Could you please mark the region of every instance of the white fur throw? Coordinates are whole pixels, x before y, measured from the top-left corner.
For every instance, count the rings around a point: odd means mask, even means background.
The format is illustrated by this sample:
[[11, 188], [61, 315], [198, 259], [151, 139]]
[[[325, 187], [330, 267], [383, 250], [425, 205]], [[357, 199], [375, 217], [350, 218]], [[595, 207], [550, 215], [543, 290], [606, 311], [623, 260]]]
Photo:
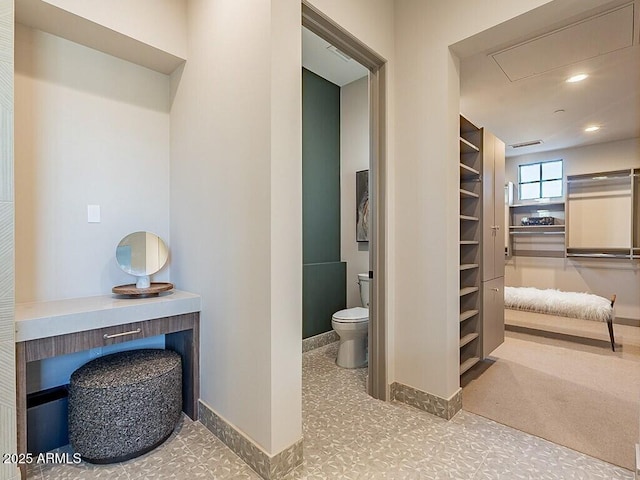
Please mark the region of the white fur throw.
[[542, 290], [530, 287], [504, 287], [505, 308], [530, 311], [555, 315], [599, 321], [605, 321], [611, 318], [613, 309], [610, 300], [593, 294], [570, 292], [565, 292], [553, 289]]

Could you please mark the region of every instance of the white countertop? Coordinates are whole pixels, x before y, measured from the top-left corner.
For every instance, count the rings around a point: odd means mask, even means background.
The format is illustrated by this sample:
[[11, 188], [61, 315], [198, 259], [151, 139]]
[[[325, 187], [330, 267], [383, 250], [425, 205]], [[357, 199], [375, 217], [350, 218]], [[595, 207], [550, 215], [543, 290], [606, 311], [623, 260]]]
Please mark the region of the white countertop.
[[107, 295], [41, 302], [16, 304], [15, 314], [16, 342], [24, 341], [95, 329], [200, 311], [200, 296], [179, 290], [172, 290], [156, 297], [142, 298], [124, 298], [113, 295]]

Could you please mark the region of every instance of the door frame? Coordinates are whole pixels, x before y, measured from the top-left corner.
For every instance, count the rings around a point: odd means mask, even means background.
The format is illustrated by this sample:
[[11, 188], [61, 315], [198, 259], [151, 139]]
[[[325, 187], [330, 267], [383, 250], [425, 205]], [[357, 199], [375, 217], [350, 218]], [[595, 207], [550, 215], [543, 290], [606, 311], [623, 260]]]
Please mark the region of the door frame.
[[386, 185], [386, 60], [310, 4], [306, 0], [302, 0], [302, 25], [346, 54], [369, 70], [369, 127], [370, 159], [369, 164], [370, 216], [369, 268], [370, 286], [369, 324], [368, 345], [368, 373], [367, 392], [374, 398], [387, 401], [390, 395], [387, 366], [388, 342], [388, 333], [386, 317], [386, 272], [387, 246], [385, 241], [387, 210]]

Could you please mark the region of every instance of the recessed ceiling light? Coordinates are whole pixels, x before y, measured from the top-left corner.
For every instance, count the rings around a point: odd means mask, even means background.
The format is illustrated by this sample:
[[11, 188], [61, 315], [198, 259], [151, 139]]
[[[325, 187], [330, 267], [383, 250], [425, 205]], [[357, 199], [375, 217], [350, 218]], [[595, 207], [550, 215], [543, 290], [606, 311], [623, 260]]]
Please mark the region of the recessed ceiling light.
[[588, 75], [583, 73], [581, 74], [577, 74], [567, 78], [566, 82], [569, 83], [574, 83], [582, 81], [588, 77]]
[[584, 129], [585, 132], [594, 132], [600, 129], [600, 128], [601, 127], [593, 125], [595, 126], [590, 126]]

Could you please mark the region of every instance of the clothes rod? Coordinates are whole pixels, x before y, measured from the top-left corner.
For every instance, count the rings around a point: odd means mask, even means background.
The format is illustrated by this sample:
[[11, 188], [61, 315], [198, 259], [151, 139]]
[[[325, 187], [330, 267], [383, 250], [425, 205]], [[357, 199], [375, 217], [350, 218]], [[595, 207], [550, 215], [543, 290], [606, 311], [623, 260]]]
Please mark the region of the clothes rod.
[[552, 231], [512, 231], [514, 232], [510, 232], [510, 235], [563, 235], [566, 233], [563, 231], [558, 231], [560, 232]]
[[578, 257], [601, 258], [609, 258], [624, 259], [628, 259], [632, 257], [628, 254], [612, 254], [596, 253], [592, 254], [582, 253], [583, 254], [575, 253], [566, 253], [567, 257]]

